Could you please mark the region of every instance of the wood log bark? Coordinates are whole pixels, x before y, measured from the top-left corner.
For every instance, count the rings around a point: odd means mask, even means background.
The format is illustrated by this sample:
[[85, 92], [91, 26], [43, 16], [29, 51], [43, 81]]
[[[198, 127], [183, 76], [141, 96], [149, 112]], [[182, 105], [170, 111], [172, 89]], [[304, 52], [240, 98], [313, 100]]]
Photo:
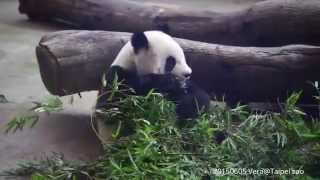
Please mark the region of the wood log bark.
[[[220, 97], [225, 94], [227, 100], [235, 102], [241, 100], [245, 102], [258, 101], [263, 101], [276, 102], [278, 97], [282, 100], [292, 91], [304, 90], [304, 95], [303, 102], [311, 102], [311, 98], [314, 93], [314, 88], [306, 82], [320, 80], [320, 47], [303, 45], [296, 45], [273, 48], [241, 47], [226, 46], [181, 39], [176, 39], [185, 52], [188, 63], [193, 70], [192, 78], [197, 84], [206, 90]], [[36, 49], [37, 57], [40, 69], [41, 76], [46, 87], [53, 94], [61, 96], [91, 90], [97, 90], [100, 86], [100, 78], [107, 69], [122, 47], [130, 38], [130, 33], [100, 31], [71, 31], [62, 31], [49, 34], [43, 37]]]
[[36, 0], [20, 0], [20, 12], [26, 14], [33, 19], [42, 18], [72, 24], [81, 29], [109, 30], [113, 31], [130, 32], [142, 31], [155, 29], [168, 31], [172, 35], [176, 37], [200, 41], [230, 45], [253, 46], [277, 46], [291, 44], [303, 44], [320, 45], [320, 1], [316, 0], [271, 0], [258, 3], [249, 8], [240, 11], [228, 13], [217, 13], [209, 11], [202, 11], [188, 10], [184, 7], [174, 8], [160, 6], [150, 5], [123, 0]]

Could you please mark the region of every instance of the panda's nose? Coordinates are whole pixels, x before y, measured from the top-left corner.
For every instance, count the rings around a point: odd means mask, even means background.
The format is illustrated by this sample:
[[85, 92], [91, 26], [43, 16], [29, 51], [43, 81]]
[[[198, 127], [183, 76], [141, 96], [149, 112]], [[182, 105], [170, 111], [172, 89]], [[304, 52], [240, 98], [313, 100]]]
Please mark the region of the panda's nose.
[[184, 77], [187, 79], [189, 79], [191, 77], [191, 73], [187, 73], [183, 75], [185, 76]]

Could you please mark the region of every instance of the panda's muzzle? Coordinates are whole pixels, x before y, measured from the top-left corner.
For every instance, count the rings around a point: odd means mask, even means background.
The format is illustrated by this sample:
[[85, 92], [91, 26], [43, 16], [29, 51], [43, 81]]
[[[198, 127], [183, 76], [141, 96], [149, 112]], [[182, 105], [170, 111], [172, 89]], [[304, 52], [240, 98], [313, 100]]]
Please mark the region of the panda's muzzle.
[[191, 73], [185, 73], [187, 74], [183, 74], [179, 76], [176, 76], [176, 78], [177, 80], [182, 82], [185, 81], [189, 80], [191, 77]]

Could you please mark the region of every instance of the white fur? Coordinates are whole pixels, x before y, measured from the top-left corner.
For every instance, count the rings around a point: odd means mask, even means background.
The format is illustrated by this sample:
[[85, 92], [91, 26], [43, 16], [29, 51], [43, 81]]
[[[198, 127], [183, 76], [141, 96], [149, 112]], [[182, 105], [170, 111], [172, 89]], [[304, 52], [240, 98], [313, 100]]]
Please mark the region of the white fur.
[[170, 55], [176, 59], [176, 65], [171, 72], [178, 77], [184, 79], [186, 74], [191, 74], [192, 72], [191, 68], [187, 65], [186, 61], [185, 56], [182, 49], [176, 41], [170, 36], [160, 31], [147, 31], [143, 33], [147, 36], [149, 48], [147, 50], [143, 49], [139, 50], [138, 55], [134, 54], [133, 48], [131, 42], [126, 43], [126, 45], [122, 48], [114, 61], [111, 66], [117, 65], [125, 69], [130, 70], [135, 70], [140, 74], [138, 75], [143, 75], [152, 73], [157, 74], [164, 74], [166, 60]]

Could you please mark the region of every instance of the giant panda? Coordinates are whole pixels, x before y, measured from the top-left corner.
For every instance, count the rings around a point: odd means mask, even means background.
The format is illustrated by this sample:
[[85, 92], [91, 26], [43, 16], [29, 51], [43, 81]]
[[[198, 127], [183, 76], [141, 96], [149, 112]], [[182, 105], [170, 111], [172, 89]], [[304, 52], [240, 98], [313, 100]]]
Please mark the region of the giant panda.
[[[116, 57], [105, 77], [107, 82], [111, 82], [117, 74], [117, 79], [129, 87], [135, 90], [136, 94], [140, 95], [144, 95], [154, 88], [158, 92], [163, 94], [169, 99], [176, 103], [176, 112], [178, 119], [182, 120], [191, 119], [197, 116], [199, 110], [208, 108], [210, 100], [209, 95], [203, 90], [190, 81], [192, 70], [187, 64], [183, 50], [177, 42], [169, 35], [161, 31], [147, 31], [143, 32], [138, 32], [133, 34], [130, 41], [125, 44]], [[107, 100], [102, 95], [98, 100], [96, 108], [101, 108], [107, 105]]]

